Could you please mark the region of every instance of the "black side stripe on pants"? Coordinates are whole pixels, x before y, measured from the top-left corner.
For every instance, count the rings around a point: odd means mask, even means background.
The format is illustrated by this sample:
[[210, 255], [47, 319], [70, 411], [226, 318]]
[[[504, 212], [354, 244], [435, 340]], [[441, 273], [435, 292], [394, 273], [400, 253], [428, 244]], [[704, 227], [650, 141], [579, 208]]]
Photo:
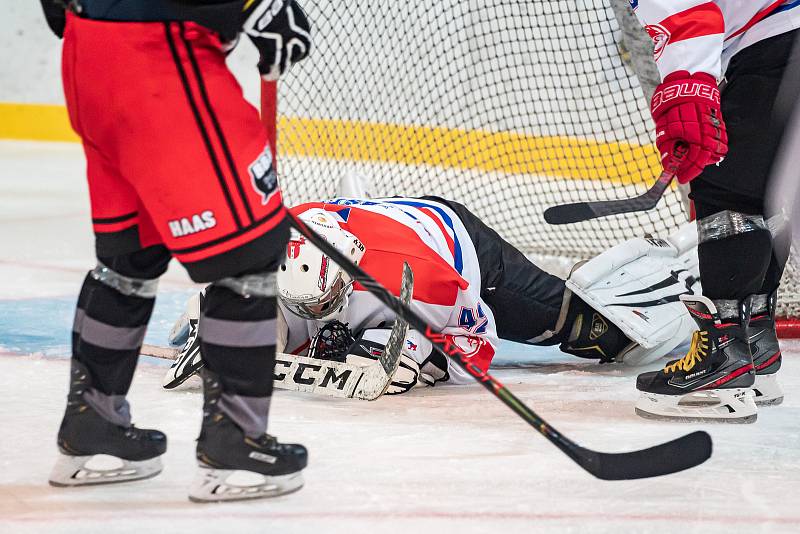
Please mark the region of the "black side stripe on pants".
[[183, 43], [186, 48], [187, 53], [196, 81], [203, 102], [210, 118], [224, 154], [231, 174], [234, 178], [235, 184], [242, 203], [251, 223], [255, 219], [247, 198], [243, 189], [242, 182], [223, 131], [211, 104], [203, 77], [194, 53], [191, 42], [186, 39], [185, 34], [185, 26], [181, 21], [180, 26], [180, 36]]
[[115, 217], [103, 218], [92, 218], [92, 223], [96, 225], [107, 224], [113, 224], [126, 221], [134, 218], [138, 216], [138, 212], [132, 212], [127, 214], [126, 214]]
[[202, 137], [209, 157], [218, 179], [219, 184], [223, 192], [226, 202], [235, 222], [237, 228], [242, 229], [243, 225], [232, 199], [231, 194], [227, 186], [223, 173], [204, 123], [191, 89], [186, 72], [183, 67], [174, 39], [171, 32], [171, 23], [167, 21], [164, 25], [166, 38], [185, 93], [199, 131]]

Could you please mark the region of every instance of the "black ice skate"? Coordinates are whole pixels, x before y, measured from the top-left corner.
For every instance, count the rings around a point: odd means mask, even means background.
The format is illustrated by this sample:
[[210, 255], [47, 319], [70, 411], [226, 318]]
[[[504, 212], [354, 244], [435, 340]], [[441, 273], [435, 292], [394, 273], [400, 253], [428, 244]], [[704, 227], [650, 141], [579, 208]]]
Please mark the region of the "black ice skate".
[[749, 300], [742, 304], [738, 321], [723, 323], [713, 302], [705, 296], [682, 295], [681, 299], [700, 328], [694, 333], [689, 351], [683, 358], [668, 363], [663, 370], [641, 374], [637, 379], [637, 389], [642, 393], [636, 405], [636, 413], [647, 418], [671, 418], [693, 421], [715, 420], [733, 422], [749, 423], [756, 420], [757, 413], [751, 388], [754, 382], [754, 369], [745, 329], [749, 319]]
[[775, 293], [769, 299], [768, 313], [757, 315], [752, 317], [748, 331], [751, 352], [756, 374], [753, 389], [755, 396], [755, 403], [760, 406], [780, 404], [783, 400], [783, 392], [776, 378], [777, 373], [781, 366], [781, 352], [776, 331], [774, 315], [775, 305]]
[[[83, 394], [91, 385], [88, 370], [79, 362], [73, 359], [70, 377], [71, 381], [66, 410], [58, 435], [59, 458], [51, 473], [49, 481], [52, 486], [62, 487], [125, 482], [154, 477], [163, 469], [159, 456], [166, 452], [167, 440], [164, 434], [156, 430], [120, 426], [106, 420], [85, 401]], [[104, 455], [111, 458], [105, 458], [97, 455]]]
[[218, 404], [222, 391], [216, 375], [204, 368], [201, 372], [204, 389], [204, 416], [196, 451], [199, 467], [199, 472], [189, 492], [189, 500], [199, 503], [243, 500], [277, 496], [299, 490], [303, 486], [302, 470], [307, 466], [307, 450], [301, 445], [279, 443], [275, 437], [265, 434], [256, 439], [248, 438], [228, 415], [219, 409]]

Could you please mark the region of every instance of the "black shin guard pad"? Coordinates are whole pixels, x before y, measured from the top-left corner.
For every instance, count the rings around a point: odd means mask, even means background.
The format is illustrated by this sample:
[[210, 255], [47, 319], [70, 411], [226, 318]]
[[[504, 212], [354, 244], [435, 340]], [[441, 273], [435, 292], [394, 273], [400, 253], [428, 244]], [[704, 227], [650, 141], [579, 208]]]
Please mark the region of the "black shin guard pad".
[[200, 319], [199, 330], [203, 358], [209, 369], [218, 375], [224, 391], [232, 394], [254, 397], [266, 397], [272, 394], [275, 362], [275, 353], [277, 302], [276, 297], [244, 297], [224, 287], [212, 285], [207, 290]]
[[[107, 395], [125, 395], [129, 389], [135, 369], [146, 327], [152, 313], [155, 299], [123, 294], [111, 287], [95, 279], [89, 274], [85, 279], [79, 296], [72, 336], [72, 353], [74, 358], [86, 365], [91, 375], [92, 387]], [[170, 259], [170, 253], [162, 246], [153, 246], [132, 253], [111, 257], [100, 257], [100, 262], [115, 272], [125, 277], [151, 280], [156, 279], [165, 272]]]
[[89, 370], [94, 388], [107, 395], [125, 395], [129, 389], [138, 358], [145, 329], [152, 312], [155, 299], [124, 295], [88, 275], [85, 280], [79, 296], [72, 336], [72, 353], [74, 358], [84, 364]]
[[760, 293], [772, 257], [772, 240], [769, 230], [757, 230], [703, 243], [698, 246], [699, 266], [703, 295], [711, 299], [727, 299], [740, 300], [750, 295]]

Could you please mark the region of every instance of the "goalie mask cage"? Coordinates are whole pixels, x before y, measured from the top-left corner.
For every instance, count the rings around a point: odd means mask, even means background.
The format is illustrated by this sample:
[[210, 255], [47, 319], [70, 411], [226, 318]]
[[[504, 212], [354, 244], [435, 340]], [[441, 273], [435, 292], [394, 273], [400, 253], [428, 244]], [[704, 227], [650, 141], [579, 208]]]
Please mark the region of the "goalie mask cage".
[[[626, 198], [643, 193], [662, 171], [654, 145], [645, 75], [641, 84], [632, 67], [650, 52], [630, 49], [609, 0], [450, 0], [428, 3], [388, 0], [345, 2], [333, 0], [302, 0], [312, 24], [314, 47], [310, 56], [281, 79], [277, 92], [277, 122], [275, 84], [264, 83], [261, 108], [268, 128], [278, 132], [277, 159], [287, 204], [332, 197], [342, 175], [366, 176], [374, 185], [373, 196], [438, 195], [463, 203], [503, 237], [563, 277], [567, 270], [552, 267], [588, 258], [626, 239], [647, 233], [665, 237], [688, 219], [678, 190], [669, 190], [654, 210], [561, 226], [549, 226], [541, 216], [548, 206], [570, 202]], [[796, 268], [790, 261], [779, 296], [780, 333], [785, 337], [798, 337], [800, 310]]]

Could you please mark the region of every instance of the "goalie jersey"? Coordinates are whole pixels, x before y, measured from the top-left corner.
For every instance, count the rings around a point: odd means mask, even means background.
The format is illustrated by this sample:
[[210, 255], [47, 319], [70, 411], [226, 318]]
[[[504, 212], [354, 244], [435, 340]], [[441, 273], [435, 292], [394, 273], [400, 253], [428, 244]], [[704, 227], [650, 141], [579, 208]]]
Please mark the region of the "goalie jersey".
[[728, 62], [739, 51], [764, 39], [778, 35], [800, 27], [800, 0], [629, 0], [632, 8], [654, 42], [654, 57], [662, 78], [675, 71], [685, 70], [691, 73], [706, 72], [719, 80], [727, 68]]
[[[399, 295], [403, 263], [408, 262], [414, 274], [413, 308], [434, 330], [443, 334], [464, 351], [479, 368], [487, 369], [495, 353], [499, 341], [492, 311], [481, 298], [481, 278], [477, 255], [473, 243], [461, 221], [449, 207], [433, 201], [410, 198], [394, 198], [365, 200], [343, 199], [303, 204], [290, 209], [296, 216], [312, 208], [320, 208], [334, 215], [341, 227], [361, 239], [366, 251], [359, 265], [395, 295]], [[396, 315], [356, 282], [343, 317], [337, 317], [357, 335], [365, 329], [391, 325]], [[300, 318], [284, 308], [282, 312], [286, 323], [284, 352], [305, 354], [312, 338], [324, 323]], [[449, 382], [454, 383], [470, 382], [471, 378], [459, 367], [448, 361]], [[406, 341], [406, 353], [413, 353], [418, 349], [410, 339]], [[428, 354], [419, 354], [418, 362], [426, 358]]]

